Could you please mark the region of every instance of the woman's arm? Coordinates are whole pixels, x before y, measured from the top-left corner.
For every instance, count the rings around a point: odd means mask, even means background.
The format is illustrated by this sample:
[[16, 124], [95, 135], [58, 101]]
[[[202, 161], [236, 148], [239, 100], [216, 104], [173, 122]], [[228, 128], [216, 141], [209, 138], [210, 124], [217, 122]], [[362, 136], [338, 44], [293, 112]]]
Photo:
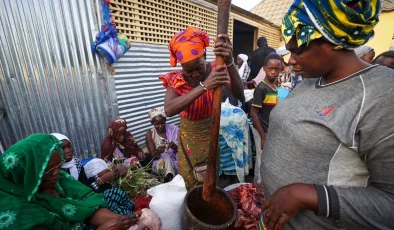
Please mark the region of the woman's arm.
[[127, 229], [133, 225], [137, 223], [139, 216], [136, 214], [127, 215], [123, 216], [115, 213], [106, 208], [99, 208], [95, 213], [94, 215], [88, 222], [92, 225], [96, 226], [98, 230], [118, 229], [120, 230]]
[[[173, 88], [168, 87], [166, 92], [164, 105], [165, 113], [168, 117], [178, 114], [189, 106], [199, 97], [207, 91], [200, 85], [191, 90], [190, 92], [180, 96], [175, 92]], [[217, 66], [217, 68], [209, 73], [208, 77], [204, 80], [203, 84], [207, 90], [215, 89], [216, 87], [231, 83], [227, 73], [225, 71], [225, 66]]]
[[192, 89], [190, 92], [185, 94], [181, 96], [178, 95], [173, 88], [169, 87], [168, 87], [166, 91], [165, 98], [164, 107], [166, 116], [169, 117], [175, 116], [192, 104], [196, 99], [206, 92], [204, 88], [201, 86], [197, 86], [197, 87]]
[[156, 146], [154, 142], [152, 137], [152, 133], [150, 129], [146, 134], [146, 145], [150, 154], [153, 160], [154, 159], [161, 155], [160, 154], [164, 152], [165, 148], [164, 146], [162, 147], [156, 148]]

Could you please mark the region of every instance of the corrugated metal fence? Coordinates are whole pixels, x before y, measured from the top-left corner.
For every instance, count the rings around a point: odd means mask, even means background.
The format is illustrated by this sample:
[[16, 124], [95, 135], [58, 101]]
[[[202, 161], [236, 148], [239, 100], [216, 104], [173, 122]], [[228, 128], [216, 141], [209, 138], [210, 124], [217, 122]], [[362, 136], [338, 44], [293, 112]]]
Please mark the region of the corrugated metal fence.
[[0, 141], [5, 148], [33, 133], [41, 132], [45, 133], [60, 132], [70, 137], [77, 153], [84, 156], [99, 154], [102, 139], [107, 135], [106, 128], [111, 119], [116, 115], [116, 105], [113, 111], [116, 98], [112, 97], [110, 87], [112, 78], [106, 72], [102, 64], [90, 51], [90, 44], [98, 30], [95, 7], [98, 1], [90, 0], [0, 0], [0, 107], [5, 111], [5, 117], [0, 120]]
[[[129, 130], [133, 135], [140, 146], [145, 146], [145, 135], [148, 129], [152, 128], [148, 115], [149, 109], [159, 107], [164, 105], [165, 89], [158, 77], [168, 72], [181, 69], [179, 64], [176, 68], [171, 67], [169, 63], [170, 54], [167, 45], [153, 45], [133, 43], [131, 49], [117, 62], [113, 66], [116, 72], [115, 77], [116, 92], [118, 101], [119, 111], [119, 116], [127, 121]], [[179, 116], [175, 116], [167, 120], [167, 123], [178, 125], [179, 121]], [[211, 49], [207, 51], [207, 60], [213, 60], [214, 56]]]

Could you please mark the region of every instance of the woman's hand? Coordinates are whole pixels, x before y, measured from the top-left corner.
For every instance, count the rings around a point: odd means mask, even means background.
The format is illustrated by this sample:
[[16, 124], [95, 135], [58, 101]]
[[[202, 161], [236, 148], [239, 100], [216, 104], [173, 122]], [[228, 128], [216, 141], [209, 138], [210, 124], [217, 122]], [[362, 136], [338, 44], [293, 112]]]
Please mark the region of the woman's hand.
[[98, 228], [99, 230], [103, 229], [108, 230], [125, 230], [129, 229], [132, 225], [135, 225], [138, 221], [141, 215], [141, 213], [140, 212], [136, 212], [135, 214], [120, 216], [119, 216], [115, 218], [110, 221], [110, 224], [104, 224], [107, 226], [99, 226]]
[[160, 147], [156, 148], [155, 154], [158, 156], [163, 153], [164, 153], [166, 148], [163, 144], [163, 146], [158, 146]]
[[139, 151], [141, 152], [138, 152], [138, 156], [139, 160], [144, 160], [146, 156], [144, 152], [143, 151]]
[[222, 56], [224, 59], [227, 66], [231, 65], [233, 62], [234, 61], [232, 53], [233, 53], [233, 49], [232, 44], [228, 35], [222, 34], [220, 34], [215, 41], [214, 52], [215, 55], [218, 56]]
[[209, 90], [214, 89], [219, 86], [230, 83], [230, 78], [225, 70], [226, 70], [226, 66], [217, 66], [215, 70], [211, 71], [207, 78], [203, 83], [205, 87]]
[[178, 147], [174, 142], [170, 142], [168, 146], [168, 147], [172, 149], [176, 152], [177, 152], [177, 147]]
[[302, 209], [308, 209], [313, 211], [317, 211], [318, 207], [318, 202], [317, 193], [316, 189], [314, 185], [302, 184], [294, 184], [285, 186], [277, 190], [269, 199], [265, 201], [264, 206], [262, 209], [264, 217], [264, 224], [270, 229], [274, 229], [275, 226], [280, 230], [284, 229], [286, 223], [293, 217]]
[[100, 176], [100, 179], [105, 183], [113, 181], [116, 177], [117, 173], [114, 171], [110, 171], [104, 174], [105, 175]]
[[126, 175], [127, 171], [126, 167], [124, 165], [118, 164], [119, 165], [114, 165], [114, 170], [119, 176], [123, 176]]

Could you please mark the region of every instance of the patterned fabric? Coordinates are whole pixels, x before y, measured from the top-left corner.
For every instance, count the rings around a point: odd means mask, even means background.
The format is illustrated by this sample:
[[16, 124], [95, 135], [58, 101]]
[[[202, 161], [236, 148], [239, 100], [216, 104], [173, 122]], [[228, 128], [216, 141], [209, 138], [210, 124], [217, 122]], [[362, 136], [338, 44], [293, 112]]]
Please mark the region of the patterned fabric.
[[192, 27], [187, 27], [187, 29], [175, 35], [171, 40], [168, 47], [170, 52], [170, 62], [171, 66], [176, 67], [177, 62], [184, 63], [195, 59], [200, 57], [204, 54], [205, 50], [209, 45], [209, 37], [207, 33]]
[[188, 164], [185, 157], [184, 152], [181, 146], [180, 139], [181, 139], [186, 152], [193, 166], [200, 163], [206, 162], [208, 157], [210, 140], [211, 136], [211, 117], [203, 120], [197, 121], [190, 120], [181, 116], [180, 121], [180, 138], [178, 138], [178, 161], [179, 173], [185, 181], [186, 187], [189, 190], [196, 186], [200, 183], [194, 178], [192, 169]]
[[149, 111], [148, 114], [149, 119], [152, 120], [156, 117], [159, 116], [166, 117], [165, 110], [164, 112], [164, 107], [160, 107], [158, 108], [154, 108]]
[[[122, 153], [125, 157], [129, 158], [133, 156], [138, 156], [138, 152], [141, 152], [142, 150], [138, 145], [130, 132], [127, 131], [127, 126], [126, 121], [122, 119], [118, 119], [111, 122], [107, 129], [109, 134], [103, 141], [101, 151], [101, 158], [107, 161], [112, 161], [114, 152], [118, 148]], [[118, 143], [116, 140], [116, 134], [121, 130], [126, 130], [126, 137], [124, 143]]]
[[374, 33], [373, 29], [380, 19], [378, 19], [381, 9], [380, 0], [329, 0], [325, 1], [305, 0], [295, 0], [288, 12], [283, 18], [282, 25], [282, 33], [287, 44], [294, 35], [297, 37], [298, 46], [307, 45], [311, 41], [323, 37], [332, 43], [338, 45], [338, 48], [342, 48], [353, 49], [366, 43], [373, 37]]
[[228, 103], [222, 103], [221, 111], [220, 130], [219, 132], [220, 136], [219, 140], [220, 152], [220, 168], [223, 173], [227, 175], [237, 175], [239, 180], [241, 183], [245, 182], [245, 177], [249, 172], [249, 153], [251, 153], [249, 135], [248, 123], [247, 116], [243, 110]]
[[176, 144], [178, 143], [179, 130], [177, 126], [170, 124], [165, 124], [167, 139], [160, 137], [154, 127], [151, 130], [152, 134], [152, 138], [155, 144], [156, 148], [164, 145], [166, 148], [165, 152], [160, 155], [160, 159], [153, 161], [152, 168], [153, 172], [161, 176], [166, 176], [171, 173], [174, 177], [178, 172], [178, 153], [171, 148], [168, 148], [168, 143], [173, 142]]
[[250, 67], [249, 67], [247, 62], [248, 60], [248, 56], [244, 54], [239, 54], [238, 57], [240, 57], [243, 61], [243, 63], [239, 68], [238, 72], [240, 77], [241, 77], [242, 81], [246, 81], [248, 79], [250, 72]]
[[[188, 107], [180, 113], [180, 116], [188, 119], [196, 121], [208, 118], [212, 115], [213, 103], [213, 90], [209, 90], [202, 95], [198, 98]], [[180, 96], [184, 95], [190, 92], [192, 89], [187, 82], [184, 77], [181, 71], [174, 71], [161, 76], [158, 78], [162, 81], [165, 88], [170, 87], [174, 89], [176, 93]], [[216, 63], [214, 60], [211, 64], [211, 71], [216, 68]]]
[[100, 207], [104, 207], [106, 203], [101, 195], [95, 193], [89, 188], [80, 183], [65, 171], [60, 170], [57, 183], [54, 188], [59, 192], [60, 197], [46, 194], [42, 194], [38, 192], [44, 173], [54, 151], [58, 152], [63, 159], [62, 143], [53, 136], [45, 134], [34, 134], [10, 147], [0, 158], [0, 228], [13, 229], [79, 229], [80, 223], [83, 222], [93, 214]]
[[104, 193], [104, 199], [107, 203], [107, 208], [116, 213], [122, 215], [128, 215], [132, 214], [135, 207], [133, 202], [127, 195], [124, 191], [113, 187], [113, 188], [105, 190]]

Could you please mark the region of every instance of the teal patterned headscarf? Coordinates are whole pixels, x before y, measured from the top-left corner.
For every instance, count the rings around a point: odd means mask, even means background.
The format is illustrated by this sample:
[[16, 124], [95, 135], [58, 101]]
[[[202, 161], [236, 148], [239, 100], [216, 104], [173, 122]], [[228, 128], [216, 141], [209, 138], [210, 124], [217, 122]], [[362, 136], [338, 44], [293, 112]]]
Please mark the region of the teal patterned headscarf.
[[381, 5], [380, 0], [328, 0], [324, 1], [308, 0], [295, 0], [287, 13], [282, 20], [282, 31], [286, 44], [295, 34], [298, 46], [307, 45], [310, 41], [323, 37], [332, 43], [338, 45], [338, 48], [354, 49], [368, 42], [373, 37], [374, 33], [373, 29], [378, 22], [381, 9]]

